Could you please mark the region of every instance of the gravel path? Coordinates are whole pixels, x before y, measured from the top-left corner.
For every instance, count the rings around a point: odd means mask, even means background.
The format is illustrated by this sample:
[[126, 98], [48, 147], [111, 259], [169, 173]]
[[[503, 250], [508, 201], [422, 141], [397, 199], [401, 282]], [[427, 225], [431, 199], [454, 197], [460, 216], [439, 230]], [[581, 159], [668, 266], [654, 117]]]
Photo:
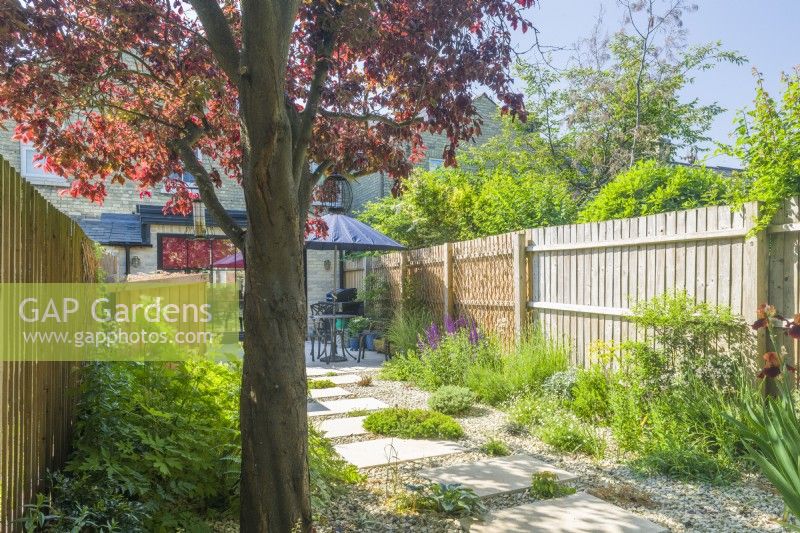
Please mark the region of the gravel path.
[[[644, 477], [637, 475], [622, 463], [612, 458], [599, 461], [583, 456], [564, 456], [554, 452], [532, 435], [511, 435], [506, 430], [507, 417], [503, 412], [487, 406], [477, 406], [469, 415], [457, 418], [465, 428], [465, 436], [459, 443], [469, 450], [465, 453], [367, 470], [368, 481], [355, 489], [322, 517], [321, 531], [459, 531], [458, 522], [429, 515], [400, 515], [385, 504], [385, 499], [397, 488], [422, 481], [416, 473], [423, 468], [473, 462], [488, 458], [479, 448], [488, 438], [498, 438], [507, 444], [513, 453], [526, 452], [544, 461], [577, 474], [580, 479], [573, 484], [580, 490], [587, 490], [604, 499], [678, 532], [766, 532], [783, 531], [777, 522], [783, 507], [780, 497], [762, 476], [747, 473], [736, 483], [722, 487], [699, 483], [682, 482], [663, 477]], [[374, 397], [394, 406], [412, 408], [427, 408], [428, 393], [405, 383], [379, 380], [375, 374], [371, 386], [342, 385], [356, 397]], [[533, 501], [525, 491], [486, 499], [487, 505], [491, 510]], [[368, 435], [333, 440], [338, 443], [375, 438]]]

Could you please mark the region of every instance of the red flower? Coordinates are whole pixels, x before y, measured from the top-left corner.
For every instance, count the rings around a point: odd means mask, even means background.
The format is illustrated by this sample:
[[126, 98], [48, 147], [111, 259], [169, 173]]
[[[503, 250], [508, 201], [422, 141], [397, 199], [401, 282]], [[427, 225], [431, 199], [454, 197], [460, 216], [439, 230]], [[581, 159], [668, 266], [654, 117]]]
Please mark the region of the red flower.
[[800, 339], [800, 314], [795, 314], [793, 319], [791, 322], [787, 322], [787, 332], [789, 336], [795, 339]]
[[[776, 352], [768, 352], [764, 354], [763, 358], [765, 362], [765, 366], [759, 374], [757, 378], [762, 379], [766, 377], [775, 378], [781, 374], [781, 360]], [[791, 372], [796, 371], [795, 367], [786, 364], [786, 369]]]
[[764, 327], [768, 327], [770, 318], [784, 319], [778, 315], [775, 306], [763, 302], [757, 309], [757, 320], [751, 325], [752, 329], [757, 330]]

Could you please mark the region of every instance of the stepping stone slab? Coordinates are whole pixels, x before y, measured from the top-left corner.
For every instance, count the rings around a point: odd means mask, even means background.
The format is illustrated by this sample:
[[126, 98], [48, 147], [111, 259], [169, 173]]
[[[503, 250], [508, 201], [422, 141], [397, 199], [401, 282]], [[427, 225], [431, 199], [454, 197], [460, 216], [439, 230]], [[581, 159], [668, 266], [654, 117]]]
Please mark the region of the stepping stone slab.
[[337, 385], [350, 384], [357, 383], [360, 379], [360, 375], [352, 374], [343, 374], [324, 378], [329, 380]]
[[335, 449], [345, 460], [360, 468], [365, 468], [385, 465], [464, 452], [464, 448], [452, 442], [444, 441], [389, 438], [383, 438], [372, 440], [336, 445]]
[[586, 493], [582, 492], [566, 497], [540, 501], [505, 509], [492, 513], [490, 518], [486, 523], [475, 522], [469, 530], [473, 533], [539, 532], [554, 533], [656, 533], [668, 531], [664, 527]]
[[355, 417], [337, 418], [320, 421], [315, 426], [324, 433], [326, 437], [331, 438], [345, 437], [366, 434], [369, 432], [363, 427], [363, 422], [366, 417]]
[[424, 470], [420, 472], [421, 476], [436, 482], [453, 483], [459, 483], [474, 490], [477, 495], [483, 497], [506, 493], [529, 488], [531, 484], [531, 477], [533, 473], [546, 471], [553, 472], [558, 477], [559, 481], [567, 481], [577, 478], [574, 474], [560, 469], [527, 455], [513, 455], [479, 462]]
[[338, 397], [345, 396], [349, 396], [352, 394], [348, 391], [340, 387], [330, 387], [328, 388], [316, 389], [312, 389], [309, 391], [311, 398], [315, 399], [324, 398]]
[[[345, 414], [352, 411], [362, 410], [373, 411], [385, 409], [389, 406], [383, 402], [374, 398], [369, 397], [367, 398], [357, 398], [334, 400], [321, 400], [317, 402], [308, 402], [308, 416], [322, 416], [340, 414]], [[319, 407], [312, 408], [313, 403], [319, 404]]]
[[307, 367], [306, 372], [307, 377], [311, 378], [312, 377], [316, 378], [325, 376], [326, 378], [329, 373], [333, 372], [337, 374], [339, 373], [334, 370], [324, 368], [314, 367]]

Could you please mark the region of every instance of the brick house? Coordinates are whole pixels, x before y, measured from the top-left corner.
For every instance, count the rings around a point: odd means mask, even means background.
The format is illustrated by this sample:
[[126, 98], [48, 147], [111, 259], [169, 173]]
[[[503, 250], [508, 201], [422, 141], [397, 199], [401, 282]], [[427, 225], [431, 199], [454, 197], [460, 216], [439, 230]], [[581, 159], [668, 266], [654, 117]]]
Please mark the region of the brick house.
[[[94, 204], [85, 199], [61, 195], [68, 185], [62, 177], [49, 174], [33, 164], [34, 148], [12, 139], [13, 124], [6, 124], [6, 131], [0, 130], [0, 154], [16, 168], [47, 199], [61, 211], [77, 220], [89, 237], [104, 246], [108, 252], [116, 256], [119, 267], [118, 278], [124, 278], [127, 274], [146, 273], [158, 270], [177, 271], [207, 268], [211, 254], [220, 258], [233, 252], [211, 215], [207, 214], [208, 237], [200, 242], [194, 238], [192, 216], [164, 215], [161, 208], [169, 197], [164, 189], [152, 190], [150, 196], [141, 196], [134, 183], [108, 186], [108, 195], [103, 205]], [[308, 251], [308, 301], [318, 301], [333, 287], [332, 251]], [[374, 174], [356, 179], [353, 184], [353, 212], [357, 212], [369, 201], [390, 194], [392, 183], [384, 174]], [[245, 206], [242, 189], [230, 180], [223, 180], [223, 186], [216, 191], [222, 204], [239, 223], [246, 225]], [[482, 139], [486, 139], [497, 133], [500, 127], [497, 105], [485, 95], [476, 98], [476, 106], [484, 122]], [[447, 139], [442, 136], [424, 135], [424, 141], [428, 149], [426, 159], [420, 163], [420, 167], [432, 169], [442, 165], [441, 155]], [[189, 174], [186, 179], [190, 184], [193, 179]]]

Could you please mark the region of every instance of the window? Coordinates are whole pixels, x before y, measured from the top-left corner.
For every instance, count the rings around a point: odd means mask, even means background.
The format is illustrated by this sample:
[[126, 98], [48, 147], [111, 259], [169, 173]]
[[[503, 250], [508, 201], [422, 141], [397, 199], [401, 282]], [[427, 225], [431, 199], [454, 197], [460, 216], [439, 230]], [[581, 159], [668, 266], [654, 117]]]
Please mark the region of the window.
[[444, 159], [430, 158], [428, 161], [428, 169], [430, 170], [434, 170], [440, 168], [444, 166]]
[[[189, 191], [197, 193], [198, 189], [195, 176], [188, 172], [184, 172], [180, 177], [177, 173], [169, 174], [168, 179], [183, 181]], [[203, 158], [201, 151], [196, 148], [195, 153], [198, 159], [202, 162]], [[165, 183], [160, 192], [170, 194], [173, 192], [168, 191]]]
[[32, 144], [21, 143], [20, 148], [21, 168], [21, 173], [30, 183], [38, 185], [57, 185], [65, 187], [68, 185], [67, 180], [56, 174], [46, 171], [42, 166], [45, 161], [35, 161], [35, 157], [38, 153]]
[[222, 237], [196, 238], [190, 235], [158, 235], [158, 266], [159, 270], [176, 271], [207, 270], [211, 268], [212, 263], [234, 254], [237, 250], [231, 241]]

